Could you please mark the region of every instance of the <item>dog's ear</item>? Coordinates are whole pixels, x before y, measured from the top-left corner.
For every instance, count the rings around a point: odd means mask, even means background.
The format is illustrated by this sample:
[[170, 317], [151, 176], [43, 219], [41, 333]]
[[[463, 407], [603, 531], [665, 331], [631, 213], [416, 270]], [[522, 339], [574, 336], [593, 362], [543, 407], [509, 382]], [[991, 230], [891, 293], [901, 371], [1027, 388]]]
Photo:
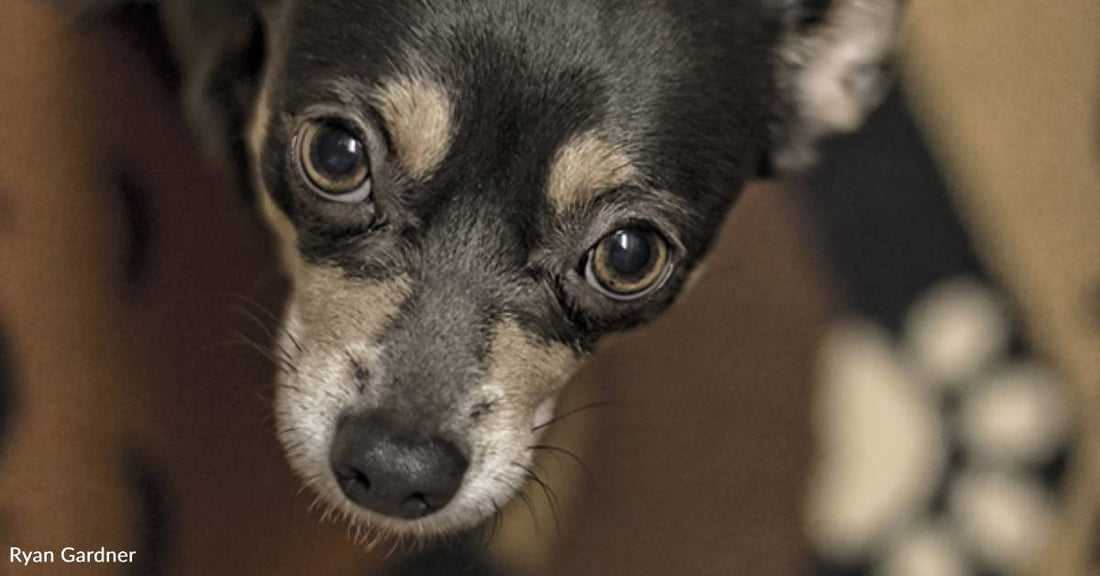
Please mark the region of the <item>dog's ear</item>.
[[889, 66], [905, 0], [780, 0], [786, 34], [780, 46], [778, 78], [784, 109], [779, 112], [780, 120], [774, 129], [769, 169], [781, 172], [795, 171], [808, 167], [815, 159], [818, 140], [831, 134], [855, 130], [886, 93], [890, 83]]
[[180, 70], [182, 102], [189, 121], [199, 134], [204, 150], [216, 159], [240, 165], [243, 160], [244, 132], [250, 119], [265, 63], [267, 46], [264, 24], [256, 4], [247, 0], [209, 0], [193, 1], [161, 0], [163, 24]]
[[259, 7], [271, 4], [262, 0], [48, 0], [60, 8], [65, 17], [84, 25], [107, 21], [119, 21], [127, 15], [140, 12], [151, 17], [141, 21], [144, 26], [159, 24], [156, 31], [165, 54], [159, 55], [172, 62], [173, 84], [177, 84], [187, 118], [199, 135], [201, 147], [218, 162], [230, 161], [235, 169], [242, 168], [244, 131], [253, 107], [266, 55], [266, 37]]

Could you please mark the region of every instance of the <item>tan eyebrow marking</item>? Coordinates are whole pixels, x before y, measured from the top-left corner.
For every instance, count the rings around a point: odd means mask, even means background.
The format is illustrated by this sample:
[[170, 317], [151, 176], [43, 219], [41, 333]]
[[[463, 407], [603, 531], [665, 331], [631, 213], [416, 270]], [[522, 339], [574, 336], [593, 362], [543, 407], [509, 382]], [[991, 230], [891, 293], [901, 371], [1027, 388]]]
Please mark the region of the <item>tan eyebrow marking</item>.
[[445, 157], [450, 148], [453, 135], [454, 105], [446, 90], [439, 83], [421, 76], [400, 76], [385, 83], [373, 98], [379, 111], [386, 123], [400, 163], [407, 176], [418, 182], [429, 178]]
[[562, 212], [590, 201], [602, 193], [629, 183], [638, 177], [638, 173], [626, 151], [593, 132], [585, 132], [573, 138], [559, 149], [552, 163], [547, 186], [547, 194], [556, 211]]

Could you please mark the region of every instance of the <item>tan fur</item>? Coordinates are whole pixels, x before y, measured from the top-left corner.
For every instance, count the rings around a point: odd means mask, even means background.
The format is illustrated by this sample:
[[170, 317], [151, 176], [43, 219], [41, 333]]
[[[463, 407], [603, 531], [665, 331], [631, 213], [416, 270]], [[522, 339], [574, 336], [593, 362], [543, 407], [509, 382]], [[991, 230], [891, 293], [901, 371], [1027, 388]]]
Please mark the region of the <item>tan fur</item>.
[[251, 122], [248, 130], [247, 141], [252, 159], [253, 172], [257, 183], [262, 183], [260, 168], [262, 164], [259, 160], [267, 134], [268, 129], [271, 119], [271, 111], [269, 99], [270, 89], [266, 81], [259, 94]]
[[564, 344], [543, 341], [523, 329], [513, 320], [507, 319], [495, 325], [491, 346], [490, 380], [504, 386], [510, 393], [523, 397], [523, 403], [532, 409], [563, 386], [578, 366], [581, 359], [571, 348]]
[[299, 252], [297, 248], [297, 230], [287, 216], [275, 205], [273, 201], [263, 188], [263, 184], [256, 184], [261, 189], [259, 194], [260, 202], [260, 211], [277, 241], [277, 250], [284, 273], [291, 278], [296, 278], [300, 261]]
[[278, 242], [278, 252], [284, 273], [295, 279], [300, 260], [297, 245], [297, 230], [283, 212], [275, 205], [267, 191], [263, 180], [261, 155], [268, 133], [272, 117], [270, 98], [272, 79], [275, 74], [267, 73], [264, 78], [247, 133], [247, 142], [250, 155], [255, 191], [259, 197], [260, 211]]
[[373, 97], [385, 121], [397, 152], [398, 160], [408, 177], [416, 181], [427, 180], [445, 157], [450, 148], [453, 135], [453, 103], [443, 86], [422, 76], [405, 76], [391, 80]]
[[326, 266], [303, 265], [299, 274], [297, 300], [301, 323], [307, 333], [302, 336], [323, 346], [337, 345], [347, 340], [356, 339], [372, 343], [378, 340], [385, 328], [386, 323], [394, 316], [410, 293], [411, 281], [407, 275], [379, 281], [346, 278], [340, 269]]
[[638, 173], [626, 151], [593, 132], [587, 132], [573, 138], [559, 150], [552, 165], [547, 187], [547, 194], [557, 212], [563, 212], [590, 201], [602, 193], [627, 184], [638, 177]]
[[695, 268], [690, 272], [680, 292], [680, 295], [678, 301], [694, 290], [706, 273], [709, 260], [705, 258], [695, 264]]

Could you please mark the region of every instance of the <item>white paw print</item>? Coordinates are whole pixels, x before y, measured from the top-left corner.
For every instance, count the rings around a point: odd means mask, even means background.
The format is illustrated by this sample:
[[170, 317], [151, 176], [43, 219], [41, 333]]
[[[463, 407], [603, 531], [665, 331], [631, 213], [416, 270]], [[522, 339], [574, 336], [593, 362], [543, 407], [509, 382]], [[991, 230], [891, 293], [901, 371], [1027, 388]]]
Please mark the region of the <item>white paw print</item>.
[[1070, 413], [1064, 389], [1041, 363], [1009, 358], [1012, 324], [997, 294], [976, 279], [954, 279], [934, 286], [912, 307], [899, 342], [880, 325], [854, 318], [836, 324], [822, 346], [817, 409], [820, 462], [811, 488], [807, 524], [809, 536], [821, 557], [842, 565], [871, 565], [874, 576], [969, 576], [976, 573], [1018, 574], [1033, 565], [1054, 518], [1054, 501], [1033, 470], [1056, 458], [1070, 439]]

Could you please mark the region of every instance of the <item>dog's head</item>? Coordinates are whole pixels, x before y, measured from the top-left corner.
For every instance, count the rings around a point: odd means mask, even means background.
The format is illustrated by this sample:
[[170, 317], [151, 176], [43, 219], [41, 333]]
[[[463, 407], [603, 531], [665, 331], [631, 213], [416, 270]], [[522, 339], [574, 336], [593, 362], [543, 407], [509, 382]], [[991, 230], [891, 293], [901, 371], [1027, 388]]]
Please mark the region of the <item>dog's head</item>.
[[601, 336], [651, 319], [674, 301], [744, 183], [770, 161], [786, 166], [804, 160], [812, 140], [832, 128], [856, 124], [873, 94], [896, 7], [885, 1], [839, 1], [815, 24], [791, 7], [763, 1], [730, 2], [442, 0], [289, 0], [267, 12], [268, 54], [250, 126], [249, 146], [266, 212], [282, 236], [295, 288], [284, 319], [282, 348], [291, 356], [277, 383], [277, 426], [293, 467], [329, 502], [357, 519], [403, 531], [444, 532], [466, 527], [493, 513], [524, 481], [540, 424], [550, 417], [555, 396]]
[[[351, 517], [402, 532], [439, 533], [469, 527], [495, 511], [524, 483], [540, 424], [550, 419], [555, 396], [602, 335], [650, 320], [673, 303], [743, 185], [764, 167], [793, 168], [811, 159], [814, 140], [832, 131], [854, 128], [881, 91], [881, 67], [896, 25], [899, 0], [260, 0], [235, 4], [233, 16], [207, 20], [187, 2], [173, 0], [165, 9], [182, 47], [190, 108], [208, 124], [238, 117], [263, 210], [281, 239], [293, 287], [279, 341], [288, 362], [277, 378], [277, 429], [293, 466], [328, 503]], [[224, 25], [241, 22], [246, 33]]]

